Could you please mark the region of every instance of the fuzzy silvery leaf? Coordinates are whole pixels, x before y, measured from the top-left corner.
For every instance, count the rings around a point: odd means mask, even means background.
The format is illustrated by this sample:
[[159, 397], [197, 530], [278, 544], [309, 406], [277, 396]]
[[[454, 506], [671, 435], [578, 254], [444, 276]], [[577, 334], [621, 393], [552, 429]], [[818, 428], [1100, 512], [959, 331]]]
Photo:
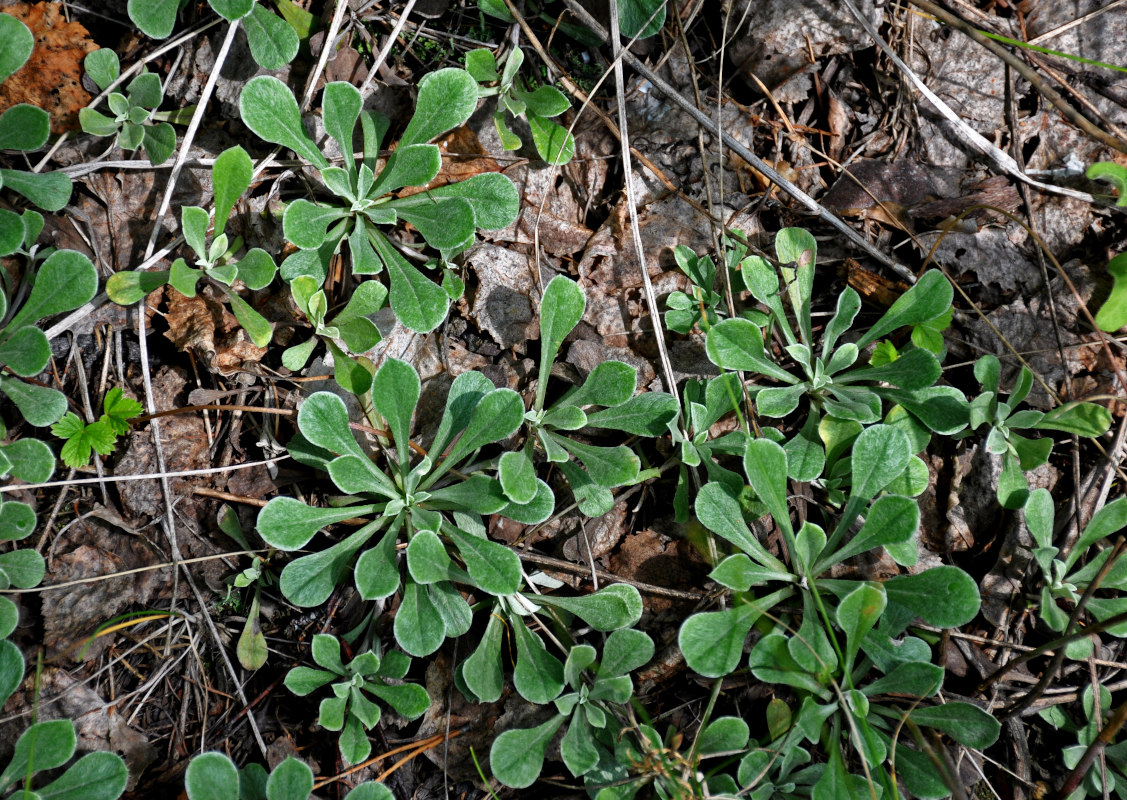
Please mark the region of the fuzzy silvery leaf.
[[168, 282], [170, 275], [168, 270], [149, 272], [123, 271], [110, 276], [106, 283], [106, 293], [112, 301], [120, 305], [131, 305], [138, 302], [150, 293], [163, 286]]
[[17, 646], [6, 639], [0, 640], [0, 702], [7, 702], [8, 698], [14, 693], [22, 681], [25, 669], [22, 653]]
[[659, 32], [665, 23], [666, 13], [666, 0], [622, 0], [619, 10], [620, 20], [620, 32], [624, 37], [633, 38], [646, 38], [654, 35]]
[[329, 392], [316, 392], [303, 403], [298, 412], [298, 426], [302, 433], [310, 442], [331, 452], [341, 454], [351, 454], [361, 458], [367, 457], [352, 435], [346, 406], [338, 396]]
[[22, 22], [11, 15], [5, 14], [0, 20], [0, 40], [6, 44], [0, 54], [0, 83], [23, 66], [30, 56], [34, 48], [35, 40], [30, 30]]
[[47, 211], [56, 212], [61, 210], [69, 201], [73, 187], [70, 177], [61, 172], [37, 173], [20, 170], [0, 169], [0, 185], [23, 196], [35, 205]]
[[[391, 155], [368, 193], [369, 197], [378, 197], [408, 186], [423, 186], [435, 178], [441, 167], [441, 154], [439, 148], [432, 144], [415, 144], [407, 146], [402, 146]], [[423, 201], [402, 204], [407, 208], [424, 205]], [[433, 202], [424, 192], [423, 199], [433, 206]]]
[[77, 251], [59, 250], [51, 254], [42, 265], [35, 277], [35, 282], [30, 295], [15, 316], [9, 323], [6, 330], [16, 330], [25, 325], [30, 325], [44, 318], [75, 309], [93, 298], [98, 284], [97, 273], [89, 259]]
[[580, 597], [566, 597], [550, 595], [538, 595], [535, 600], [538, 604], [561, 608], [582, 619], [596, 630], [609, 631], [634, 625], [640, 618], [642, 609], [641, 597], [636, 588], [628, 584], [612, 584], [592, 594]]
[[450, 301], [443, 288], [427, 278], [404, 258], [390, 243], [382, 233], [376, 232], [372, 239], [372, 244], [387, 268], [390, 281], [390, 305], [396, 316], [406, 327], [417, 333], [428, 333], [438, 327], [445, 318]]
[[288, 206], [283, 217], [283, 230], [286, 238], [301, 249], [308, 250], [318, 248], [327, 241], [329, 225], [349, 215], [345, 209], [334, 206], [320, 206], [303, 199], [297, 199]]
[[765, 354], [761, 329], [748, 320], [739, 318], [720, 321], [709, 329], [706, 341], [706, 350], [713, 363], [725, 369], [745, 371], [759, 373], [776, 379], [788, 384], [795, 384], [799, 380], [769, 360]]
[[125, 90], [131, 107], [152, 110], [159, 106], [163, 98], [163, 91], [160, 77], [154, 73], [142, 72], [130, 81]]
[[733, 544], [755, 559], [762, 567], [783, 575], [789, 575], [789, 571], [784, 564], [768, 552], [749, 529], [745, 522], [738, 502], [720, 482], [713, 481], [701, 488], [696, 498], [695, 507], [697, 516], [702, 524], [711, 531]]
[[486, 48], [478, 48], [465, 53], [465, 68], [476, 81], [484, 83], [498, 81], [501, 77], [496, 68], [496, 62], [492, 52]]
[[557, 714], [547, 721], [531, 729], [511, 729], [504, 732], [494, 740], [490, 750], [490, 763], [493, 774], [501, 783], [512, 788], [521, 789], [532, 785], [540, 775], [547, 747], [566, 718]]
[[825, 465], [825, 451], [821, 443], [813, 438], [808, 438], [804, 430], [796, 435], [784, 445], [787, 461], [788, 477], [798, 481], [807, 482], [815, 480], [820, 477]]
[[1045, 413], [1035, 425], [1036, 428], [1060, 431], [1090, 438], [1100, 436], [1109, 429], [1112, 418], [1109, 409], [1094, 403], [1082, 402], [1069, 403]]
[[24, 226], [20, 215], [5, 209], [0, 209], [0, 256], [7, 256], [20, 250], [25, 238]]
[[853, 483], [850, 495], [867, 499], [874, 497], [904, 470], [911, 455], [910, 444], [906, 435], [897, 428], [883, 424], [869, 427], [860, 434], [854, 442], [852, 452]]
[[[565, 457], [556, 465], [567, 479], [578, 507], [583, 514], [593, 518], [598, 517], [610, 512], [614, 505], [614, 498], [609, 488], [595, 482], [585, 469], [567, 459], [568, 452], [558, 445], [553, 444]], [[550, 435], [544, 440], [555, 443], [558, 439]]]
[[991, 746], [997, 739], [1000, 733], [1001, 723], [987, 712], [975, 705], [963, 702], [951, 702], [940, 705], [927, 707], [918, 707], [911, 711], [909, 718], [919, 725], [933, 728], [947, 734], [960, 743], [972, 748], [983, 750]]
[[659, 436], [666, 432], [668, 425], [676, 416], [678, 407], [676, 398], [671, 395], [660, 392], [647, 392], [636, 396], [616, 406], [587, 415], [587, 423], [588, 427], [618, 430], [640, 436], [653, 437]]
[[861, 306], [860, 296], [852, 287], [846, 287], [839, 296], [834, 315], [827, 325], [823, 338], [822, 357], [825, 358], [834, 352], [837, 341], [851, 326]]
[[246, 285], [251, 290], [262, 290], [271, 283], [277, 271], [277, 267], [273, 259], [265, 250], [258, 248], [253, 248], [237, 263], [237, 275]]
[[31, 325], [27, 325], [18, 329], [5, 340], [0, 340], [0, 362], [18, 376], [31, 377], [38, 374], [44, 370], [51, 357], [50, 345], [44, 333], [39, 329]]
[[885, 313], [862, 337], [857, 343], [858, 347], [863, 347], [879, 339], [900, 328], [925, 322], [935, 318], [944, 313], [951, 305], [953, 297], [953, 289], [949, 280], [939, 270], [929, 270], [920, 278], [918, 282], [893, 303]]
[[183, 206], [181, 210], [181, 229], [185, 240], [199, 258], [206, 259], [208, 252], [206, 241], [207, 230], [209, 226], [209, 217], [207, 211], [197, 206]]
[[706, 677], [719, 677], [731, 673], [737, 666], [743, 653], [744, 643], [752, 627], [761, 615], [792, 594], [793, 590], [788, 587], [753, 602], [743, 602], [725, 611], [697, 613], [691, 616], [683, 623], [678, 635], [678, 645], [685, 657], [686, 662], [693, 671]]
[[495, 389], [486, 394], [475, 406], [461, 438], [457, 441], [447, 457], [447, 463], [456, 463], [474, 451], [487, 444], [501, 440], [515, 432], [523, 423], [524, 405], [519, 395], [510, 389]]
[[939, 566], [918, 574], [893, 577], [884, 583], [889, 605], [898, 604], [932, 625], [939, 627], [958, 627], [970, 621], [979, 611], [980, 599], [977, 584], [967, 573], [953, 566]]
[[640, 468], [640, 458], [627, 446], [605, 447], [587, 444], [559, 436], [555, 436], [556, 441], [583, 464], [592, 480], [601, 487], [610, 488], [632, 484], [637, 481]]
[[252, 179], [253, 165], [247, 152], [241, 147], [235, 146], [223, 151], [215, 160], [212, 171], [215, 197], [215, 236], [223, 232], [228, 217], [235, 204], [249, 186]]
[[37, 427], [44, 427], [52, 424], [66, 413], [67, 405], [66, 397], [59, 391], [49, 387], [41, 386], [10, 378], [0, 382], [0, 390], [15, 403], [24, 419], [30, 424]]
[[876, 624], [887, 603], [884, 591], [880, 584], [863, 583], [840, 600], [836, 613], [836, 620], [839, 627], [845, 634], [846, 640], [844, 655], [844, 665], [846, 669], [851, 669], [858, 651], [865, 636]]
[[755, 396], [756, 411], [763, 416], [775, 418], [785, 417], [796, 409], [807, 388], [804, 384], [788, 386], [763, 388]]
[[600, 362], [589, 374], [583, 385], [569, 392], [559, 401], [558, 405], [569, 405], [573, 406], [596, 405], [607, 407], [617, 406], [629, 400], [634, 394], [637, 384], [637, 372], [636, 368], [623, 362], [612, 360]]
[[527, 453], [523, 450], [503, 453], [499, 459], [498, 470], [498, 476], [506, 497], [511, 501], [519, 505], [531, 502], [535, 496], [537, 491], [535, 468]]
[[502, 640], [504, 633], [504, 625], [499, 616], [491, 613], [484, 633], [477, 647], [471, 655], [463, 664], [462, 675], [467, 687], [476, 697], [478, 701], [486, 703], [495, 702], [501, 695], [504, 684], [504, 678], [500, 663]]
[[792, 576], [788, 573], [783, 574], [755, 565], [745, 553], [737, 553], [727, 557], [710, 572], [708, 578], [733, 591], [742, 592], [748, 591], [751, 587], [763, 585], [772, 580], [790, 580]]
[[785, 531], [792, 531], [787, 504], [786, 480], [787, 472], [787, 458], [785, 450], [779, 445], [767, 439], [755, 439], [748, 442], [744, 457], [744, 469], [753, 490], [758, 497], [765, 505], [778, 525]]
[[142, 145], [151, 164], [160, 165], [167, 161], [172, 155], [176, 146], [176, 134], [171, 124], [163, 122], [150, 125], [143, 126]]
[[378, 411], [386, 420], [395, 442], [401, 465], [405, 467], [410, 461], [410, 430], [411, 420], [420, 395], [420, 382], [417, 372], [409, 363], [395, 359], [388, 359], [377, 373], [372, 383], [372, 401]]
[[30, 104], [22, 103], [10, 107], [0, 115], [0, 149], [7, 150], [34, 151], [45, 145], [50, 133], [50, 117], [44, 110]]
[[7, 501], [0, 509], [0, 540], [9, 541], [18, 541], [24, 539], [33, 532], [36, 522], [36, 516], [34, 510], [27, 504], [16, 501]]
[[519, 211], [520, 199], [516, 188], [507, 176], [494, 172], [484, 172], [463, 181], [449, 184], [417, 194], [395, 200], [392, 204], [395, 209], [407, 209], [426, 204], [433, 204], [435, 199], [452, 198], [461, 198], [469, 203], [474, 217], [475, 226], [485, 230], [493, 230], [507, 227], [515, 220]]
[[7, 460], [10, 474], [16, 478], [27, 483], [41, 483], [49, 480], [54, 471], [54, 456], [49, 446], [38, 439], [24, 438], [0, 447], [0, 451]]
[[284, 568], [279, 580], [279, 588], [289, 601], [300, 607], [311, 607], [323, 603], [337, 586], [355, 553], [371, 536], [373, 528], [369, 525], [327, 549], [292, 561]]
[[554, 495], [550, 487], [537, 477], [536, 482], [537, 490], [533, 500], [525, 504], [510, 503], [498, 513], [521, 524], [536, 525], [548, 519], [554, 511], [555, 501]]
[[1055, 513], [1053, 500], [1050, 492], [1044, 488], [1039, 488], [1032, 491], [1023, 511], [1026, 525], [1037, 546], [1041, 548], [1051, 548], [1052, 544]]
[[405, 586], [401, 603], [396, 613], [393, 625], [395, 637], [401, 648], [410, 655], [418, 657], [426, 656], [437, 650], [446, 637], [446, 628], [438, 609], [432, 600], [428, 588], [408, 580]]
[[829, 555], [819, 563], [819, 572], [832, 565], [882, 546], [886, 547], [911, 542], [919, 525], [920, 514], [918, 505], [912, 498], [896, 495], [888, 495], [877, 499], [867, 512], [864, 524], [861, 529], [851, 540], [838, 550]]
[[1127, 498], [1121, 497], [1105, 505], [1097, 511], [1084, 529], [1079, 538], [1072, 547], [1065, 561], [1066, 568], [1071, 569], [1080, 557], [1094, 544], [1127, 526]]
[[[473, 622], [473, 613], [469, 605], [458, 590], [448, 580], [428, 586], [427, 590], [444, 626], [446, 637], [453, 637], [461, 636], [468, 632]], [[463, 574], [459, 579], [467, 583]]]
[[445, 132], [465, 123], [476, 108], [478, 97], [477, 83], [467, 71], [456, 68], [447, 68], [426, 74], [418, 83], [418, 99], [414, 114], [399, 142], [400, 148], [413, 144], [426, 143]]
[[525, 117], [531, 131], [534, 145], [539, 156], [546, 162], [560, 167], [570, 162], [574, 155], [575, 149], [575, 141], [573, 135], [565, 128], [552, 120], [544, 118], [528, 110]]
[[521, 580], [521, 569], [519, 557], [507, 548], [495, 542], [466, 533], [454, 527], [445, 528], [446, 535], [453, 540], [466, 566], [467, 570], [477, 586], [488, 593], [501, 596], [511, 594], [519, 588]]
[[0, 792], [16, 781], [28, 775], [62, 766], [73, 756], [77, 742], [74, 724], [70, 719], [59, 719], [34, 724], [22, 733], [17, 741], [9, 763], [0, 777]]
[[610, 633], [604, 644], [598, 671], [600, 677], [613, 677], [625, 675], [645, 665], [654, 655], [654, 644], [651, 638], [643, 632], [632, 628], [620, 628]]
[[421, 584], [429, 584], [450, 579], [453, 564], [446, 551], [446, 547], [435, 533], [430, 531], [417, 531], [411, 539], [407, 549], [407, 563], [408, 571], [414, 581]]
[[300, 45], [300, 39], [294, 27], [268, 10], [260, 3], [255, 3], [250, 14], [242, 19], [242, 26], [246, 34], [251, 53], [256, 63], [267, 70], [280, 70], [296, 56]]
[[564, 94], [554, 87], [549, 85], [543, 85], [528, 93], [520, 93], [528, 109], [538, 116], [546, 118], [554, 117], [567, 111], [570, 107], [570, 102]]
[[208, 0], [213, 10], [225, 19], [232, 22], [236, 21], [245, 17], [250, 13], [254, 4], [254, 0]]
[[577, 777], [585, 774], [591, 770], [599, 763], [599, 751], [596, 747], [593, 734], [590, 725], [582, 714], [582, 709], [577, 709], [573, 714], [569, 725], [560, 744], [561, 757], [570, 772]]
[[517, 660], [513, 674], [513, 682], [519, 694], [531, 703], [546, 704], [557, 698], [563, 688], [563, 667], [559, 660], [550, 654], [541, 640], [529, 630], [521, 619], [510, 616], [510, 622], [517, 649]]
[[586, 427], [588, 420], [587, 414], [575, 406], [558, 404], [544, 413], [541, 423], [541, 427], [546, 429], [572, 431]]
[[428, 244], [451, 257], [471, 245], [475, 235], [475, 221], [472, 207], [467, 199], [459, 197], [446, 198], [432, 198], [433, 202], [400, 206], [395, 200], [388, 204], [403, 220], [415, 226]]
[[328, 167], [329, 163], [305, 130], [297, 103], [291, 90], [277, 78], [264, 75], [250, 79], [243, 89], [239, 99], [240, 114], [245, 125], [265, 141], [288, 148], [318, 168]]
[[900, 694], [915, 697], [925, 697], [934, 696], [942, 685], [945, 673], [941, 666], [924, 662], [906, 662], [898, 665], [886, 675], [862, 687], [861, 691], [868, 696], [874, 696], [882, 694]]
[[293, 498], [285, 497], [274, 497], [259, 513], [256, 525], [264, 540], [273, 547], [287, 551], [295, 550], [304, 546], [319, 531], [326, 526], [372, 511], [372, 506], [350, 506], [343, 508], [320, 508], [309, 506]]
[[216, 752], [207, 752], [192, 758], [185, 773], [185, 787], [189, 800], [232, 800], [236, 795], [231, 791], [239, 786], [239, 773], [235, 765], [226, 755]]
[[749, 666], [752, 674], [758, 679], [766, 683], [781, 684], [804, 690], [824, 700], [829, 700], [829, 695], [816, 676], [802, 666], [795, 658], [789, 646], [792, 641], [798, 642], [798, 638], [792, 639], [777, 633], [772, 633], [760, 639], [753, 648], [749, 656]]
[[327, 83], [324, 89], [322, 101], [324, 125], [327, 132], [338, 144], [349, 172], [355, 169], [351, 157], [353, 150], [353, 132], [361, 111], [363, 102], [360, 92], [351, 83], [341, 81]]
[[899, 358], [883, 366], [860, 368], [834, 379], [840, 383], [848, 383], [860, 381], [886, 382], [905, 390], [924, 389], [934, 384], [941, 374], [941, 367], [934, 354], [926, 350], [915, 348], [903, 351]]
[[251, 340], [257, 347], [264, 348], [269, 344], [273, 337], [274, 326], [237, 294], [225, 286], [224, 291], [234, 315]]
[[486, 394], [494, 389], [493, 383], [480, 372], [469, 371], [456, 376], [447, 395], [445, 407], [431, 449], [437, 452], [445, 451], [453, 438], [463, 430], [469, 422], [474, 408]]
[[394, 522], [390, 530], [383, 536], [378, 544], [364, 552], [357, 561], [354, 573], [355, 582], [361, 597], [367, 600], [381, 599], [392, 595], [398, 590], [400, 583], [400, 576], [396, 558], [396, 545], [399, 526]]
[[710, 755], [745, 750], [750, 736], [750, 730], [748, 725], [741, 717], [717, 717], [700, 731], [696, 743], [696, 750], [703, 758]]
[[168, 273], [168, 283], [180, 293], [189, 298], [196, 296], [196, 287], [199, 279], [203, 276], [203, 272], [188, 266], [184, 259], [178, 258], [173, 263]]
[[582, 290], [573, 281], [558, 275], [550, 281], [543, 294], [540, 310], [541, 352], [536, 408], [542, 408], [551, 366], [565, 337], [573, 330], [582, 317], [586, 306], [586, 299]]
[[804, 342], [810, 343], [811, 339], [810, 302], [812, 293], [817, 247], [816, 239], [807, 231], [800, 228], [784, 228], [778, 232], [775, 242], [776, 255], [782, 265], [780, 270], [791, 304], [799, 323]]

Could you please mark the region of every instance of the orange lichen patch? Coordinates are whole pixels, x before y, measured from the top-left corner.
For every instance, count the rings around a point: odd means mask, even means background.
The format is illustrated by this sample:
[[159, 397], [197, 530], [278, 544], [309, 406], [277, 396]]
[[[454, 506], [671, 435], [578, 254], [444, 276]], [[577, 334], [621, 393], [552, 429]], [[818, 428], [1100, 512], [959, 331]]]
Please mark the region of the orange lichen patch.
[[52, 132], [57, 133], [78, 128], [78, 110], [90, 103], [91, 97], [81, 86], [82, 59], [97, 47], [82, 24], [67, 21], [62, 12], [63, 5], [47, 2], [32, 4], [18, 3], [0, 10], [21, 20], [30, 30], [35, 38], [35, 46], [27, 63], [0, 85], [0, 112], [18, 103], [28, 103], [42, 108], [50, 114]]

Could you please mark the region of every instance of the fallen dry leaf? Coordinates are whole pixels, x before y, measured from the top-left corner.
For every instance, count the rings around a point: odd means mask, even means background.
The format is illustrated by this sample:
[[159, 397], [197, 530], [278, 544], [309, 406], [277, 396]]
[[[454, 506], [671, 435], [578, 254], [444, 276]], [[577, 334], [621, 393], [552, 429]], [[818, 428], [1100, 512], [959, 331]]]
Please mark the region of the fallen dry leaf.
[[89, 104], [91, 97], [81, 86], [82, 61], [87, 54], [98, 49], [85, 27], [76, 22], [68, 22], [63, 15], [63, 6], [56, 3], [40, 2], [35, 4], [17, 3], [0, 10], [21, 20], [31, 31], [35, 39], [35, 46], [27, 63], [0, 85], [0, 111], [21, 103], [28, 103], [44, 109], [50, 114], [52, 132], [57, 134], [78, 128], [78, 110]]

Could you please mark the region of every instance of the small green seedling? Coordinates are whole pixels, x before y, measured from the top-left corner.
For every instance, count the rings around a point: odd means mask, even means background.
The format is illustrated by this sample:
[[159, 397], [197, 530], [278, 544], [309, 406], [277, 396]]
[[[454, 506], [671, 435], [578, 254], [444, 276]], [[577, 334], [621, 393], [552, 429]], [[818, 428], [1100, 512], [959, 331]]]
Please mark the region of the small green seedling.
[[1032, 388], [1033, 374], [1028, 368], [1022, 367], [1014, 387], [1005, 401], [1001, 401], [1000, 384], [1001, 368], [998, 358], [988, 353], [975, 361], [974, 374], [984, 391], [969, 403], [970, 432], [986, 425], [989, 429], [985, 445], [986, 451], [1002, 457], [1002, 469], [997, 488], [999, 502], [1007, 509], [1022, 508], [1030, 495], [1025, 473], [1046, 463], [1054, 444], [1051, 438], [1032, 439], [1016, 432], [1030, 429], [1059, 431], [1087, 437], [1101, 436], [1111, 425], [1111, 414], [1106, 408], [1090, 402], [1074, 402], [1063, 405], [1049, 412], [1041, 412], [1028, 409], [1017, 410]]
[[[263, 140], [288, 147], [319, 170], [326, 189], [337, 199], [324, 205], [298, 198], [289, 204], [283, 216], [284, 236], [300, 249], [281, 264], [282, 277], [289, 281], [304, 274], [324, 283], [332, 256], [347, 239], [354, 275], [388, 272], [390, 305], [397, 318], [411, 330], [424, 333], [434, 330], [446, 316], [455, 282], [434, 283], [404, 257], [380, 227], [408, 221], [429, 245], [440, 251], [444, 262], [473, 244], [477, 228], [492, 229], [509, 226], [519, 211], [519, 197], [510, 179], [498, 173], [488, 173], [397, 199], [391, 194], [406, 187], [425, 186], [437, 176], [441, 166], [441, 152], [431, 139], [465, 123], [477, 106], [477, 86], [472, 77], [461, 69], [442, 69], [421, 79], [416, 110], [397, 146], [380, 170], [378, 161], [380, 145], [391, 123], [384, 115], [362, 110], [363, 100], [358, 90], [344, 81], [327, 84], [322, 99], [324, 127], [345, 155], [344, 167], [332, 166], [305, 130], [297, 102], [289, 88], [271, 75], [250, 79], [239, 98], [242, 121]], [[362, 132], [363, 156], [359, 165], [351, 157], [357, 124]]]
[[[1055, 730], [1073, 735], [1077, 743], [1063, 748], [1061, 753], [1064, 766], [1070, 770], [1074, 769], [1105, 727], [1111, 722], [1115, 709], [1111, 693], [1106, 686], [1099, 686], [1099, 710], [1098, 714], [1092, 685], [1088, 684], [1081, 692], [1081, 707], [1083, 715], [1080, 722], [1074, 721], [1061, 705], [1052, 705], [1039, 712], [1039, 716]], [[1081, 780], [1079, 788], [1067, 796], [1067, 800], [1081, 800], [1085, 797], [1122, 797], [1127, 787], [1127, 742], [1106, 743], [1100, 750], [1100, 761], [1091, 766]], [[1103, 779], [1106, 774], [1107, 784], [1106, 794], [1103, 785]]]
[[[103, 137], [117, 135], [117, 145], [130, 152], [142, 147], [153, 165], [163, 164], [175, 152], [176, 134], [168, 120], [179, 119], [184, 112], [156, 112], [163, 99], [163, 89], [159, 76], [153, 73], [142, 72], [129, 83], [124, 94], [115, 91], [109, 94], [106, 101], [111, 117], [87, 106], [79, 111], [79, 121], [83, 132]], [[84, 62], [87, 74], [103, 92], [120, 76], [120, 65], [116, 52], [106, 47], [88, 54]]]
[[1091, 180], [1104, 180], [1112, 184], [1116, 189], [1118, 196], [1116, 203], [1118, 207], [1127, 207], [1127, 168], [1115, 162], [1100, 162], [1091, 165], [1086, 172], [1086, 177]]
[[[300, 21], [304, 18], [295, 12], [299, 10], [290, 0], [273, 0], [284, 15], [281, 19], [255, 0], [207, 0], [214, 11], [229, 22], [241, 21], [252, 56], [257, 64], [267, 70], [280, 70], [297, 55], [300, 43], [298, 29], [303, 27]], [[146, 35], [156, 39], [168, 38], [174, 28], [177, 12], [185, 4], [160, 0], [128, 0], [127, 9], [131, 21]], [[304, 30], [307, 37], [309, 21], [304, 21]]]
[[506, 120], [506, 112], [516, 117], [524, 117], [528, 123], [537, 153], [543, 160], [558, 166], [568, 163], [574, 155], [575, 145], [573, 136], [564, 128], [550, 119], [567, 111], [571, 106], [565, 95], [553, 86], [543, 85], [530, 92], [517, 74], [524, 59], [523, 51], [518, 48], [512, 49], [504, 61], [501, 72], [491, 50], [480, 48], [466, 53], [466, 69], [481, 86], [477, 89], [481, 97], [498, 96], [498, 107], [493, 119], [504, 150], [518, 150], [522, 143], [520, 137], [513, 133]]
[[287, 672], [284, 684], [296, 695], [305, 696], [330, 683], [333, 696], [322, 700], [317, 723], [329, 730], [340, 731], [339, 747], [342, 758], [350, 764], [357, 764], [369, 758], [371, 747], [366, 731], [376, 726], [381, 718], [380, 707], [368, 698], [369, 694], [385, 702], [407, 719], [416, 719], [426, 711], [430, 702], [426, 689], [416, 684], [388, 684], [387, 679], [399, 681], [407, 674], [411, 659], [398, 651], [390, 651], [382, 656], [371, 650], [359, 654], [346, 665], [341, 661], [341, 646], [335, 636], [317, 633], [312, 642], [312, 657], [321, 669], [299, 666]]
[[[538, 442], [548, 461], [556, 464], [567, 479], [582, 512], [593, 517], [605, 514], [613, 507], [612, 488], [633, 484], [649, 476], [640, 472], [641, 460], [629, 447], [592, 445], [562, 434], [585, 428], [615, 430], [649, 438], [663, 434], [677, 412], [677, 402], [673, 396], [655, 391], [635, 395], [636, 368], [619, 361], [605, 361], [592, 370], [584, 384], [566, 393], [549, 408], [544, 409], [551, 366], [566, 336], [575, 328], [584, 313], [586, 298], [578, 285], [562, 276], [555, 276], [545, 289], [540, 308], [540, 376], [533, 408], [524, 416], [530, 435], [523, 450], [502, 455], [499, 475], [506, 495], [515, 501], [527, 496], [534, 487], [533, 448]], [[573, 457], [582, 465], [571, 462]]]
[[[250, 764], [239, 770], [226, 754], [215, 752], [206, 752], [193, 757], [185, 772], [185, 788], [189, 800], [310, 800], [314, 786], [314, 774], [306, 764], [290, 755], [269, 773], [260, 764]], [[365, 782], [349, 791], [344, 800], [393, 800], [394, 796], [382, 783]]]
[[[72, 181], [62, 172], [37, 172], [0, 168], [0, 186], [18, 193], [40, 208], [53, 212], [61, 210], [68, 203], [72, 190]], [[50, 135], [50, 119], [46, 110], [22, 102], [9, 108], [0, 115], [0, 150], [11, 150], [28, 152], [37, 150], [45, 145]], [[28, 61], [35, 43], [34, 38], [27, 26], [10, 14], [0, 14], [0, 73], [0, 84]], [[3, 237], [3, 225], [0, 221], [0, 237]]]
[[1113, 333], [1118, 331], [1127, 324], [1127, 253], [1121, 253], [1108, 261], [1107, 270], [1113, 281], [1113, 285], [1107, 298], [1099, 309], [1095, 317], [1096, 326], [1106, 332]]
[[187, 297], [195, 297], [200, 279], [209, 278], [225, 295], [236, 318], [256, 345], [264, 348], [272, 339], [273, 327], [232, 288], [237, 278], [252, 290], [264, 289], [273, 280], [277, 267], [269, 253], [259, 248], [250, 249], [239, 261], [233, 258], [242, 245], [241, 239], [230, 242], [224, 230], [231, 211], [252, 180], [253, 165], [246, 151], [237, 146], [224, 151], [216, 159], [212, 169], [215, 198], [215, 220], [213, 238], [208, 245], [209, 214], [205, 209], [193, 205], [181, 208], [181, 227], [184, 238], [197, 257], [193, 268], [182, 258], [175, 259], [169, 270], [147, 272], [127, 271], [115, 273], [106, 283], [106, 291], [111, 300], [121, 305], [130, 305], [141, 301], [148, 293], [167, 283]]
[[[1070, 615], [1066, 609], [1074, 607], [1105, 566], [1112, 553], [1112, 547], [1091, 552], [1094, 546], [1127, 527], [1127, 498], [1120, 498], [1108, 503], [1095, 513], [1076, 541], [1067, 552], [1063, 552], [1053, 544], [1055, 515], [1051, 494], [1044, 488], [1033, 491], [1023, 509], [1026, 524], [1035, 544], [1033, 555], [1044, 579], [1038, 612], [1049, 629], [1064, 634]], [[1086, 608], [1096, 620], [1102, 621], [1127, 610], [1127, 563], [1120, 559], [1109, 566], [1098, 586], [1102, 591], [1088, 599]], [[1082, 660], [1091, 655], [1093, 643], [1089, 636], [1068, 643], [1067, 652], [1070, 657]], [[1127, 637], [1127, 625], [1120, 625], [1107, 630], [1113, 637]]]
[[654, 654], [654, 642], [644, 633], [630, 628], [611, 632], [604, 645], [602, 662], [598, 662], [596, 648], [585, 644], [575, 645], [569, 651], [562, 673], [569, 692], [554, 698], [556, 713], [544, 723], [528, 730], [512, 729], [504, 732], [494, 740], [490, 753], [490, 763], [495, 777], [510, 788], [525, 788], [533, 784], [541, 772], [547, 749], [559, 729], [566, 724], [567, 729], [560, 743], [560, 753], [566, 767], [576, 778], [591, 773], [600, 763], [614, 760], [615, 742], [621, 727], [618, 708], [630, 702], [635, 687], [628, 673], [646, 664]]
[[129, 420], [141, 414], [144, 409], [139, 402], [124, 396], [121, 389], [115, 387], [108, 391], [103, 401], [104, 412], [97, 422], [86, 424], [74, 412], [69, 412], [52, 427], [52, 434], [65, 440], [60, 456], [65, 464], [72, 469], [88, 465], [93, 451], [105, 456], [112, 452], [118, 437], [127, 434], [130, 428]]
[[[45, 783], [34, 779], [38, 773], [63, 767], [72, 759], [78, 744], [73, 722], [68, 719], [59, 719], [34, 724], [22, 733], [17, 741], [10, 761], [0, 775], [0, 796], [13, 798], [57, 798], [61, 800], [116, 800], [124, 792], [129, 775], [127, 767], [121, 757], [114, 753], [102, 751], [87, 753], [68, 767], [57, 777]], [[22, 782], [24, 787], [9, 794], [11, 788]]]

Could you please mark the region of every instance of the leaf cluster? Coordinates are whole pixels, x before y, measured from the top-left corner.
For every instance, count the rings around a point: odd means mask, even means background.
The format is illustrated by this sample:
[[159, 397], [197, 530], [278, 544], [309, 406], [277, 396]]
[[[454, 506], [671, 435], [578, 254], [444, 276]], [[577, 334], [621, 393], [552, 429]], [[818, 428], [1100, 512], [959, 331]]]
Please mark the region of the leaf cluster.
[[[207, 752], [196, 756], [191, 760], [185, 773], [185, 789], [189, 800], [310, 800], [315, 782], [313, 772], [306, 764], [290, 755], [269, 772], [259, 764], [250, 764], [239, 770], [227, 755], [217, 752]], [[393, 800], [393, 794], [381, 783], [369, 781], [356, 786], [346, 794], [346, 800]]]
[[[77, 748], [77, 738], [73, 722], [69, 718], [35, 723], [22, 733], [16, 743], [11, 759], [0, 775], [0, 796], [27, 798], [50, 798], [54, 800], [115, 800], [124, 792], [129, 774], [125, 763], [117, 754], [103, 751], [89, 752], [67, 767]], [[31, 790], [35, 775], [39, 773], [64, 767], [63, 774]], [[23, 790], [12, 795], [7, 792], [20, 781], [27, 781]]]
[[130, 419], [141, 414], [143, 408], [139, 402], [124, 396], [120, 388], [115, 387], [108, 391], [103, 401], [104, 412], [96, 423], [84, 423], [74, 412], [69, 412], [51, 427], [52, 433], [65, 441], [60, 454], [64, 463], [72, 469], [88, 465], [93, 451], [105, 456], [111, 453], [118, 437], [128, 433]]
[[[98, 136], [117, 136], [117, 145], [128, 152], [143, 148], [152, 164], [159, 165], [167, 161], [175, 150], [176, 134], [169, 122], [156, 120], [157, 109], [163, 100], [163, 89], [159, 76], [153, 73], [143, 72], [133, 79], [125, 89], [125, 93], [111, 92], [105, 100], [112, 117], [89, 107], [79, 110], [79, 122], [84, 132]], [[107, 47], [88, 54], [84, 63], [88, 75], [104, 93], [120, 77], [120, 62], [115, 52]]]

